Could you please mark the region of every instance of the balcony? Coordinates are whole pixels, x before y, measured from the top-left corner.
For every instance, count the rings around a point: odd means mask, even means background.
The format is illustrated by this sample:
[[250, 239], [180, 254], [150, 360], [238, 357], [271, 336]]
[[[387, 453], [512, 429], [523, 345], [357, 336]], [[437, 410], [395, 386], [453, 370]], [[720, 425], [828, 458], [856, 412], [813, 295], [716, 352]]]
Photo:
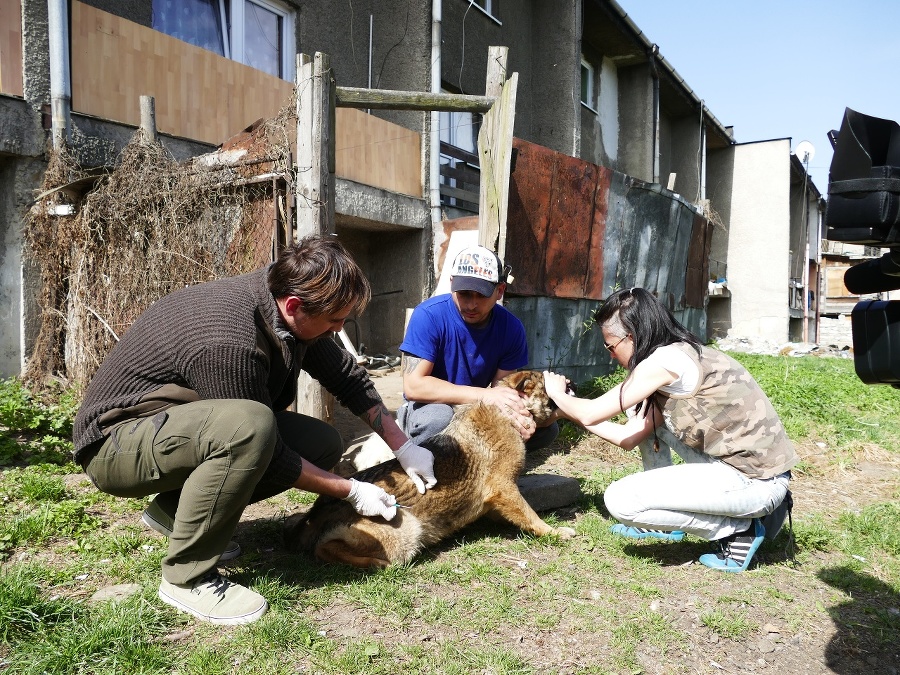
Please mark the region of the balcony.
[[[161, 134], [218, 145], [262, 118], [272, 118], [291, 103], [294, 84], [149, 28], [74, 0], [71, 4], [71, 55], [72, 113], [137, 126], [140, 122], [139, 98], [144, 94], [155, 98], [157, 127]], [[337, 108], [335, 123], [336, 177], [420, 199], [423, 195], [421, 157], [421, 134], [352, 108]], [[0, 93], [22, 96], [22, 68], [21, 4], [15, 0], [0, 3]]]

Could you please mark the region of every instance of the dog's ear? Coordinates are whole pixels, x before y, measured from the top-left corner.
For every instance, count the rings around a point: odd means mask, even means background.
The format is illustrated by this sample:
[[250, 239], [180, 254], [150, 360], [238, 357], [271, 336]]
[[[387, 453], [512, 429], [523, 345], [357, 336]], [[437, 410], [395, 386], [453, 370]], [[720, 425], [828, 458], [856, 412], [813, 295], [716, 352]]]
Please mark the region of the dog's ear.
[[516, 383], [515, 389], [526, 394], [530, 395], [539, 384], [542, 374], [531, 371], [521, 371], [515, 374], [520, 377]]

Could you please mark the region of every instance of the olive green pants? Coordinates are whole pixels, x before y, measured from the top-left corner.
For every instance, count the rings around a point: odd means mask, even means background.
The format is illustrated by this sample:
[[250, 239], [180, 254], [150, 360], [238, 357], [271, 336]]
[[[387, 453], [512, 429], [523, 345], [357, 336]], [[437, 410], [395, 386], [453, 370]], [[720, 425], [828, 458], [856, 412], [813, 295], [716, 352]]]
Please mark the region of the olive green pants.
[[[90, 449], [84, 469], [98, 489], [120, 497], [142, 497], [157, 493], [156, 503], [175, 520], [162, 568], [163, 577], [171, 583], [185, 584], [213, 570], [235, 530], [246, 505], [284, 492], [300, 475], [301, 457], [321, 468], [331, 469], [340, 458], [344, 443], [335, 429], [321, 420], [289, 412], [275, 413], [262, 403], [246, 400], [206, 400], [175, 406], [152, 417], [129, 421], [116, 426], [105, 441]], [[272, 461], [278, 435], [286, 446], [280, 458]]]

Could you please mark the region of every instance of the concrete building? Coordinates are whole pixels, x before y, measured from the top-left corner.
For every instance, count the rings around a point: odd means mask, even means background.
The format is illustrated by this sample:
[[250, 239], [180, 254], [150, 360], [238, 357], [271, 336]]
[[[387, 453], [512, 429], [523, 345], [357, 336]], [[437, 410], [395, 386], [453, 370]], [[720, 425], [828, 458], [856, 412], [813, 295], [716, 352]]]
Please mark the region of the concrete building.
[[[508, 70], [519, 74], [514, 137], [615, 173], [603, 175], [613, 200], [603, 218], [603, 287], [640, 283], [659, 293], [686, 324], [701, 335], [746, 333], [783, 341], [802, 335], [814, 342], [816, 305], [807, 299], [818, 286], [818, 195], [785, 139], [741, 145], [614, 0], [523, 0], [513, 3], [490, 0], [357, 0], [347, 3], [312, 0], [238, 0], [204, 3], [145, 0], [11, 0], [0, 5], [0, 50], [0, 224], [3, 323], [0, 327], [0, 375], [16, 375], [33, 347], [40, 306], [35, 272], [22, 245], [22, 223], [45, 166], [47, 144], [55, 134], [63, 133], [84, 166], [110, 166], [139, 123], [138, 97], [155, 95], [161, 141], [177, 159], [206, 153], [258, 118], [273, 115], [291, 94], [295, 53], [328, 53], [338, 86], [484, 94], [489, 46], [508, 46]], [[434, 291], [451, 232], [471, 227], [473, 179], [477, 186], [477, 114], [398, 111], [361, 112], [337, 109], [336, 228], [372, 281], [375, 298], [354, 337], [372, 352], [393, 353], [402, 338], [405, 310]], [[535, 353], [547, 354], [537, 343], [572, 344], [597, 298], [557, 284], [548, 296], [517, 296], [514, 283], [508, 303], [530, 325], [543, 325], [551, 334], [530, 336]], [[573, 373], [609, 364], [595, 338], [568, 365]], [[526, 268], [555, 270], [558, 247], [533, 249], [543, 259]], [[202, 21], [190, 22], [166, 15], [165, 6], [180, 6]], [[683, 233], [668, 250], [657, 246], [667, 229]], [[707, 308], [706, 283], [719, 282]], [[553, 242], [567, 242], [558, 220]], [[705, 222], [717, 224], [707, 241]], [[705, 260], [689, 262], [702, 249]], [[637, 189], [647, 198], [630, 200]]]
[[711, 190], [711, 202], [727, 227], [717, 228], [713, 238], [711, 271], [726, 281], [711, 293], [709, 309], [710, 336], [757, 337], [776, 342], [817, 342], [821, 269], [821, 235], [823, 228], [824, 202], [802, 163], [790, 149], [790, 138], [749, 143], [738, 143], [710, 162], [719, 178]]

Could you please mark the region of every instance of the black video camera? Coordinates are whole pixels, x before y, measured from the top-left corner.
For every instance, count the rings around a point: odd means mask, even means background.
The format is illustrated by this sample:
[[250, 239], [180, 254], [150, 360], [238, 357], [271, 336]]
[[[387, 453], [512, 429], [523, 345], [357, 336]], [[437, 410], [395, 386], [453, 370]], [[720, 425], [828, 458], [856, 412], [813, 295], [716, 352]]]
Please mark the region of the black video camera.
[[[829, 177], [828, 200], [825, 217], [828, 240], [889, 249], [882, 256], [850, 267], [844, 274], [844, 284], [851, 293], [862, 295], [877, 294], [900, 289], [900, 126], [894, 121], [868, 116], [847, 108], [838, 135], [830, 134], [834, 148]], [[855, 367], [858, 377], [867, 384], [889, 384], [900, 389], [900, 301], [865, 300], [856, 304], [851, 315]]]

